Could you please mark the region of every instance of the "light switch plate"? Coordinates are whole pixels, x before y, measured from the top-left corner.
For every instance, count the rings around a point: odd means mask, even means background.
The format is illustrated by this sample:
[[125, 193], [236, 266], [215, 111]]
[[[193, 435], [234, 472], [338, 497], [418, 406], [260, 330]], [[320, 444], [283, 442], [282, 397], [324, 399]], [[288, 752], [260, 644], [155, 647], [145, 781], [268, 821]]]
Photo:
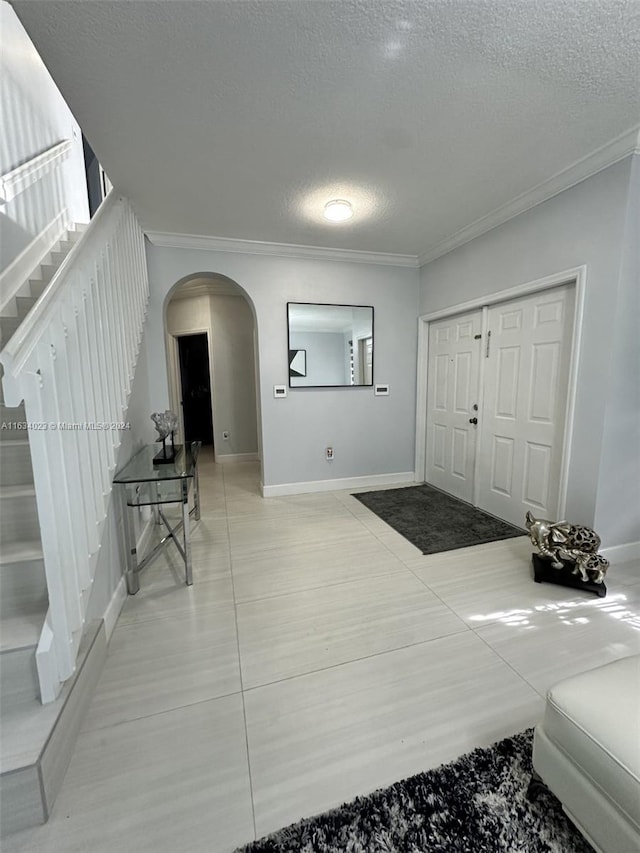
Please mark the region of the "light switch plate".
[[285, 385], [274, 385], [274, 398], [285, 398], [287, 395], [287, 390]]
[[379, 396], [382, 395], [389, 395], [389, 384], [376, 384], [375, 387], [374, 393]]

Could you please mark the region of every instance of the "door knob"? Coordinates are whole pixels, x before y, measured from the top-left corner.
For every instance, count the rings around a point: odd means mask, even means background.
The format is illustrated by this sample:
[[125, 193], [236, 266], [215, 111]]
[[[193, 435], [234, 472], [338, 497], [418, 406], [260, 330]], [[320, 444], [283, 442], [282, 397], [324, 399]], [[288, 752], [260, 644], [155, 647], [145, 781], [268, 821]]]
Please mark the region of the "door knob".
[[475, 425], [477, 425], [478, 421], [477, 417], [472, 417], [474, 418], [469, 419], [469, 423]]

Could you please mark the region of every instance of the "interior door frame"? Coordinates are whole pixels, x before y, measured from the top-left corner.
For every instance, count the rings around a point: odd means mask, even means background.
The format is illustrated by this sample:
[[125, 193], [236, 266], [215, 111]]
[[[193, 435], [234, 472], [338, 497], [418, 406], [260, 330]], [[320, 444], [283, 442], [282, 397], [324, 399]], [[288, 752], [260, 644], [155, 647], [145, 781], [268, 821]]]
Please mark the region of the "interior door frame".
[[[577, 390], [578, 369], [581, 343], [587, 268], [585, 264], [549, 276], [486, 295], [419, 316], [418, 321], [418, 336], [416, 412], [415, 482], [426, 482], [427, 410], [429, 337], [430, 326], [432, 322], [475, 310], [482, 310], [482, 345], [486, 348], [489, 306], [568, 284], [575, 286], [575, 298], [567, 398], [562, 445], [560, 482], [558, 500], [558, 517], [562, 518], [565, 512]], [[479, 489], [478, 472], [479, 454], [477, 454], [474, 475], [474, 505], [478, 505]], [[479, 397], [484, 398], [484, 350], [480, 365], [479, 384]], [[482, 412], [483, 399], [478, 399], [479, 411]]]
[[[179, 422], [178, 427], [180, 441], [184, 443], [184, 425], [183, 408], [181, 404], [181, 385], [179, 351], [177, 338], [199, 334], [206, 334], [209, 363], [211, 394], [212, 422], [213, 420], [213, 365], [211, 336], [209, 328], [191, 328], [187, 330], [167, 332], [167, 349], [170, 368], [168, 372], [169, 397], [171, 410], [177, 414]], [[214, 450], [215, 448], [215, 432], [214, 434]]]

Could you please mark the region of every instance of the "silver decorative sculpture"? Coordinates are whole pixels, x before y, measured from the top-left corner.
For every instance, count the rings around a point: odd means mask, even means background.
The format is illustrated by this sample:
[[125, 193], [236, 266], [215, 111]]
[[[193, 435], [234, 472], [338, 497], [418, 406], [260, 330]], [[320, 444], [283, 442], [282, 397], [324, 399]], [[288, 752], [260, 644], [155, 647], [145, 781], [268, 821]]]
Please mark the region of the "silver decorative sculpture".
[[[169, 410], [163, 412], [158, 412], [152, 413], [150, 417], [153, 421], [158, 435], [158, 441], [162, 442], [162, 451], [154, 457], [154, 463], [168, 463], [174, 461], [176, 454], [176, 450], [174, 442], [174, 434], [178, 424], [178, 419], [177, 415]], [[167, 450], [166, 439], [171, 434], [171, 447], [169, 451]]]
[[565, 521], [552, 522], [546, 519], [536, 519], [530, 511], [526, 513], [526, 526], [531, 540], [541, 556], [555, 569], [561, 570], [569, 568], [573, 575], [579, 575], [582, 582], [589, 583], [602, 584], [610, 562], [597, 553], [602, 541], [595, 531], [589, 527], [571, 524]]
[[166, 412], [156, 412], [151, 414], [151, 418], [159, 435], [158, 440], [163, 442], [170, 433], [174, 432], [178, 424], [178, 416], [169, 410], [164, 411]]

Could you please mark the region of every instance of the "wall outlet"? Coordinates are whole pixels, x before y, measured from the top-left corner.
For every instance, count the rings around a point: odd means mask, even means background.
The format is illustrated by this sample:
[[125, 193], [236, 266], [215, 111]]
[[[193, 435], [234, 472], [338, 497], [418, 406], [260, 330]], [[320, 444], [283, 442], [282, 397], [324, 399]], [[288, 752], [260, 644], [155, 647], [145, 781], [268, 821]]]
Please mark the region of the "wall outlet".
[[230, 435], [229, 431], [225, 431], [227, 430], [223, 431], [222, 436], [223, 440], [228, 440], [230, 436]]
[[326, 447], [325, 450], [325, 456], [327, 460], [333, 460], [334, 458], [334, 449], [331, 447]]

